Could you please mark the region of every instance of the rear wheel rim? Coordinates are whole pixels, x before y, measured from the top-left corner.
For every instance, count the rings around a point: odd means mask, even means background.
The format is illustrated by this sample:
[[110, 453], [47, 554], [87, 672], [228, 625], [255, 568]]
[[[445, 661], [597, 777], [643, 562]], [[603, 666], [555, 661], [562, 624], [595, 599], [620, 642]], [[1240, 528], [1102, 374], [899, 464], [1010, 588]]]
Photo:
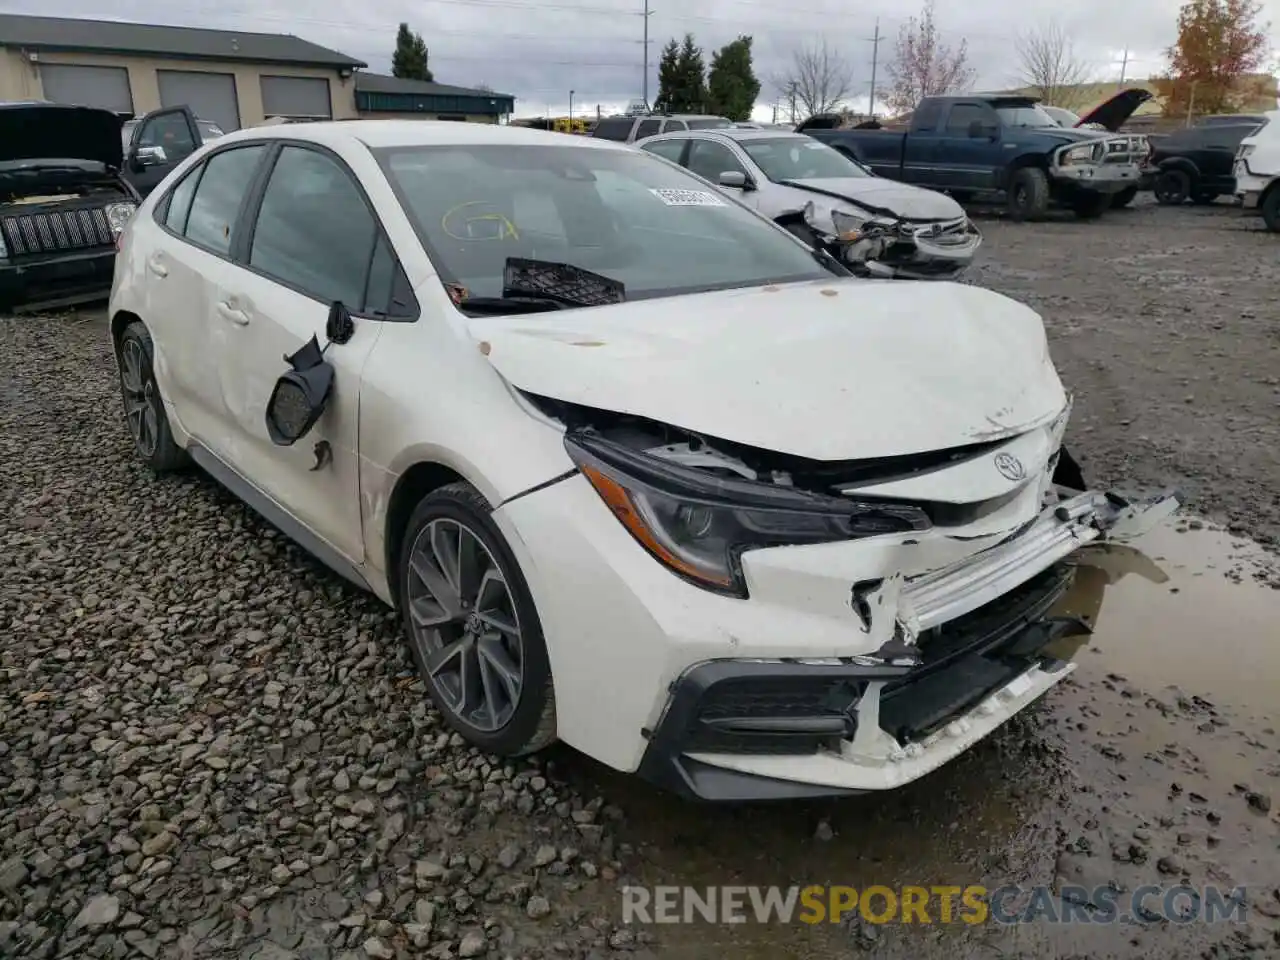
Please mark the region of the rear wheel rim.
[[520, 623], [511, 591], [493, 553], [469, 526], [451, 518], [434, 518], [424, 527], [410, 547], [407, 575], [407, 596], [411, 642], [444, 707], [465, 724], [485, 733], [494, 733], [509, 723], [520, 702], [524, 677], [524, 655]]
[[158, 419], [154, 378], [149, 374], [141, 345], [135, 339], [128, 339], [123, 343], [121, 361], [121, 381], [127, 422], [136, 450], [146, 458], [155, 454], [158, 442]]

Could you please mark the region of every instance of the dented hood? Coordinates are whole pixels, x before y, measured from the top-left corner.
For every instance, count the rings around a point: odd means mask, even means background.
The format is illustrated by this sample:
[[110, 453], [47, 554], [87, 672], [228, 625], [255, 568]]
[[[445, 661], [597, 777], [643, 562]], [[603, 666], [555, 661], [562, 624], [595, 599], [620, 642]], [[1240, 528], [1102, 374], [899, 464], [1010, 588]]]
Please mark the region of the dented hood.
[[965, 215], [962, 207], [952, 198], [939, 192], [878, 177], [851, 177], [847, 178], [801, 179], [784, 181], [786, 185], [833, 199], [845, 199], [855, 206], [874, 213], [887, 214], [913, 221], [934, 221], [958, 219]]
[[637, 415], [712, 437], [817, 460], [868, 458], [948, 448], [1008, 436], [1051, 421], [1065, 406], [1066, 396], [1049, 359], [1042, 321], [1031, 309], [1001, 295], [968, 285], [832, 278], [828, 281], [706, 293], [544, 314], [470, 319], [470, 328], [495, 368], [515, 387], [531, 393], [609, 411]]

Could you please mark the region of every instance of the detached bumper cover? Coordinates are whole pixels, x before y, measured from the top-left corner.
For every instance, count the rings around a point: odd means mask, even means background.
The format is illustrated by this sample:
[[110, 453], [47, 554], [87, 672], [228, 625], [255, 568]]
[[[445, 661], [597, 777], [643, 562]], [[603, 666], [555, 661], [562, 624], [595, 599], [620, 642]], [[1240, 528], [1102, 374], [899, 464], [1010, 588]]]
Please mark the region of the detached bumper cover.
[[41, 255], [15, 260], [0, 260], [0, 306], [11, 307], [20, 306], [26, 309], [49, 308], [107, 298], [112, 284], [115, 258], [114, 247], [89, 252]]
[[900, 786], [929, 772], [960, 754], [1071, 673], [1075, 666], [1045, 655], [1044, 649], [1060, 636], [1089, 631], [1081, 622], [1047, 618], [1050, 610], [1070, 586], [1075, 570], [1063, 561], [1079, 546], [1104, 536], [1118, 541], [1145, 531], [1178, 507], [1173, 494], [1135, 502], [1112, 494], [1087, 493], [1060, 502], [1011, 539], [957, 565], [911, 580], [903, 591], [899, 613], [901, 644], [879, 660], [864, 655], [825, 660], [716, 660], [692, 666], [671, 686], [669, 703], [650, 739], [638, 772], [665, 788], [706, 800], [789, 798], [863, 792]]

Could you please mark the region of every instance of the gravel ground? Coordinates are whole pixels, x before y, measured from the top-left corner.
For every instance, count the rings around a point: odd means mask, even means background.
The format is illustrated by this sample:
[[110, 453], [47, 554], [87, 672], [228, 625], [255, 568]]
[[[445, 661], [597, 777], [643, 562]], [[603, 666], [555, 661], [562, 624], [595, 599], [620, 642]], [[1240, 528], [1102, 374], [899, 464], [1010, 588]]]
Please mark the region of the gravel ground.
[[[335, 579], [205, 478], [155, 479], [133, 461], [120, 419], [107, 332], [98, 313], [0, 321], [0, 956], [356, 960], [414, 957], [820, 957], [867, 947], [884, 956], [1265, 956], [1280, 951], [1279, 828], [1265, 784], [1280, 773], [1274, 721], [1254, 704], [1219, 705], [1192, 693], [1165, 690], [1158, 667], [1136, 679], [1093, 669], [953, 765], [889, 798], [716, 811], [675, 801], [561, 748], [527, 762], [504, 764], [470, 750], [442, 729], [404, 655], [395, 617]], [[1072, 448], [1098, 479], [1185, 484], [1198, 508], [1271, 545], [1280, 533], [1280, 261], [1276, 239], [1252, 230], [1228, 209], [1171, 211], [1142, 207], [1094, 224], [987, 222], [981, 282], [1030, 302], [1047, 315], [1058, 365], [1077, 398]], [[990, 929], [621, 927], [618, 884], [1048, 882], [1067, 877], [1130, 885], [1185, 877], [1197, 882], [1269, 879], [1248, 925], [1209, 929]]]

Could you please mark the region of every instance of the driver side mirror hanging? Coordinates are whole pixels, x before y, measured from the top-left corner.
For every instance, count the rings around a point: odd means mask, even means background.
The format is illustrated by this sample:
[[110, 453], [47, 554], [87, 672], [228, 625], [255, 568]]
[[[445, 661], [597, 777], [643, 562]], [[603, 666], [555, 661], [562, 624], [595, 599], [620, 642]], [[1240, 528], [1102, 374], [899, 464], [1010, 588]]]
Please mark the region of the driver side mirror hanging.
[[334, 368], [324, 357], [317, 339], [314, 335], [306, 344], [293, 354], [284, 358], [292, 369], [281, 376], [277, 381], [266, 408], [266, 427], [272, 442], [281, 446], [290, 446], [306, 435], [324, 412], [334, 382]]

